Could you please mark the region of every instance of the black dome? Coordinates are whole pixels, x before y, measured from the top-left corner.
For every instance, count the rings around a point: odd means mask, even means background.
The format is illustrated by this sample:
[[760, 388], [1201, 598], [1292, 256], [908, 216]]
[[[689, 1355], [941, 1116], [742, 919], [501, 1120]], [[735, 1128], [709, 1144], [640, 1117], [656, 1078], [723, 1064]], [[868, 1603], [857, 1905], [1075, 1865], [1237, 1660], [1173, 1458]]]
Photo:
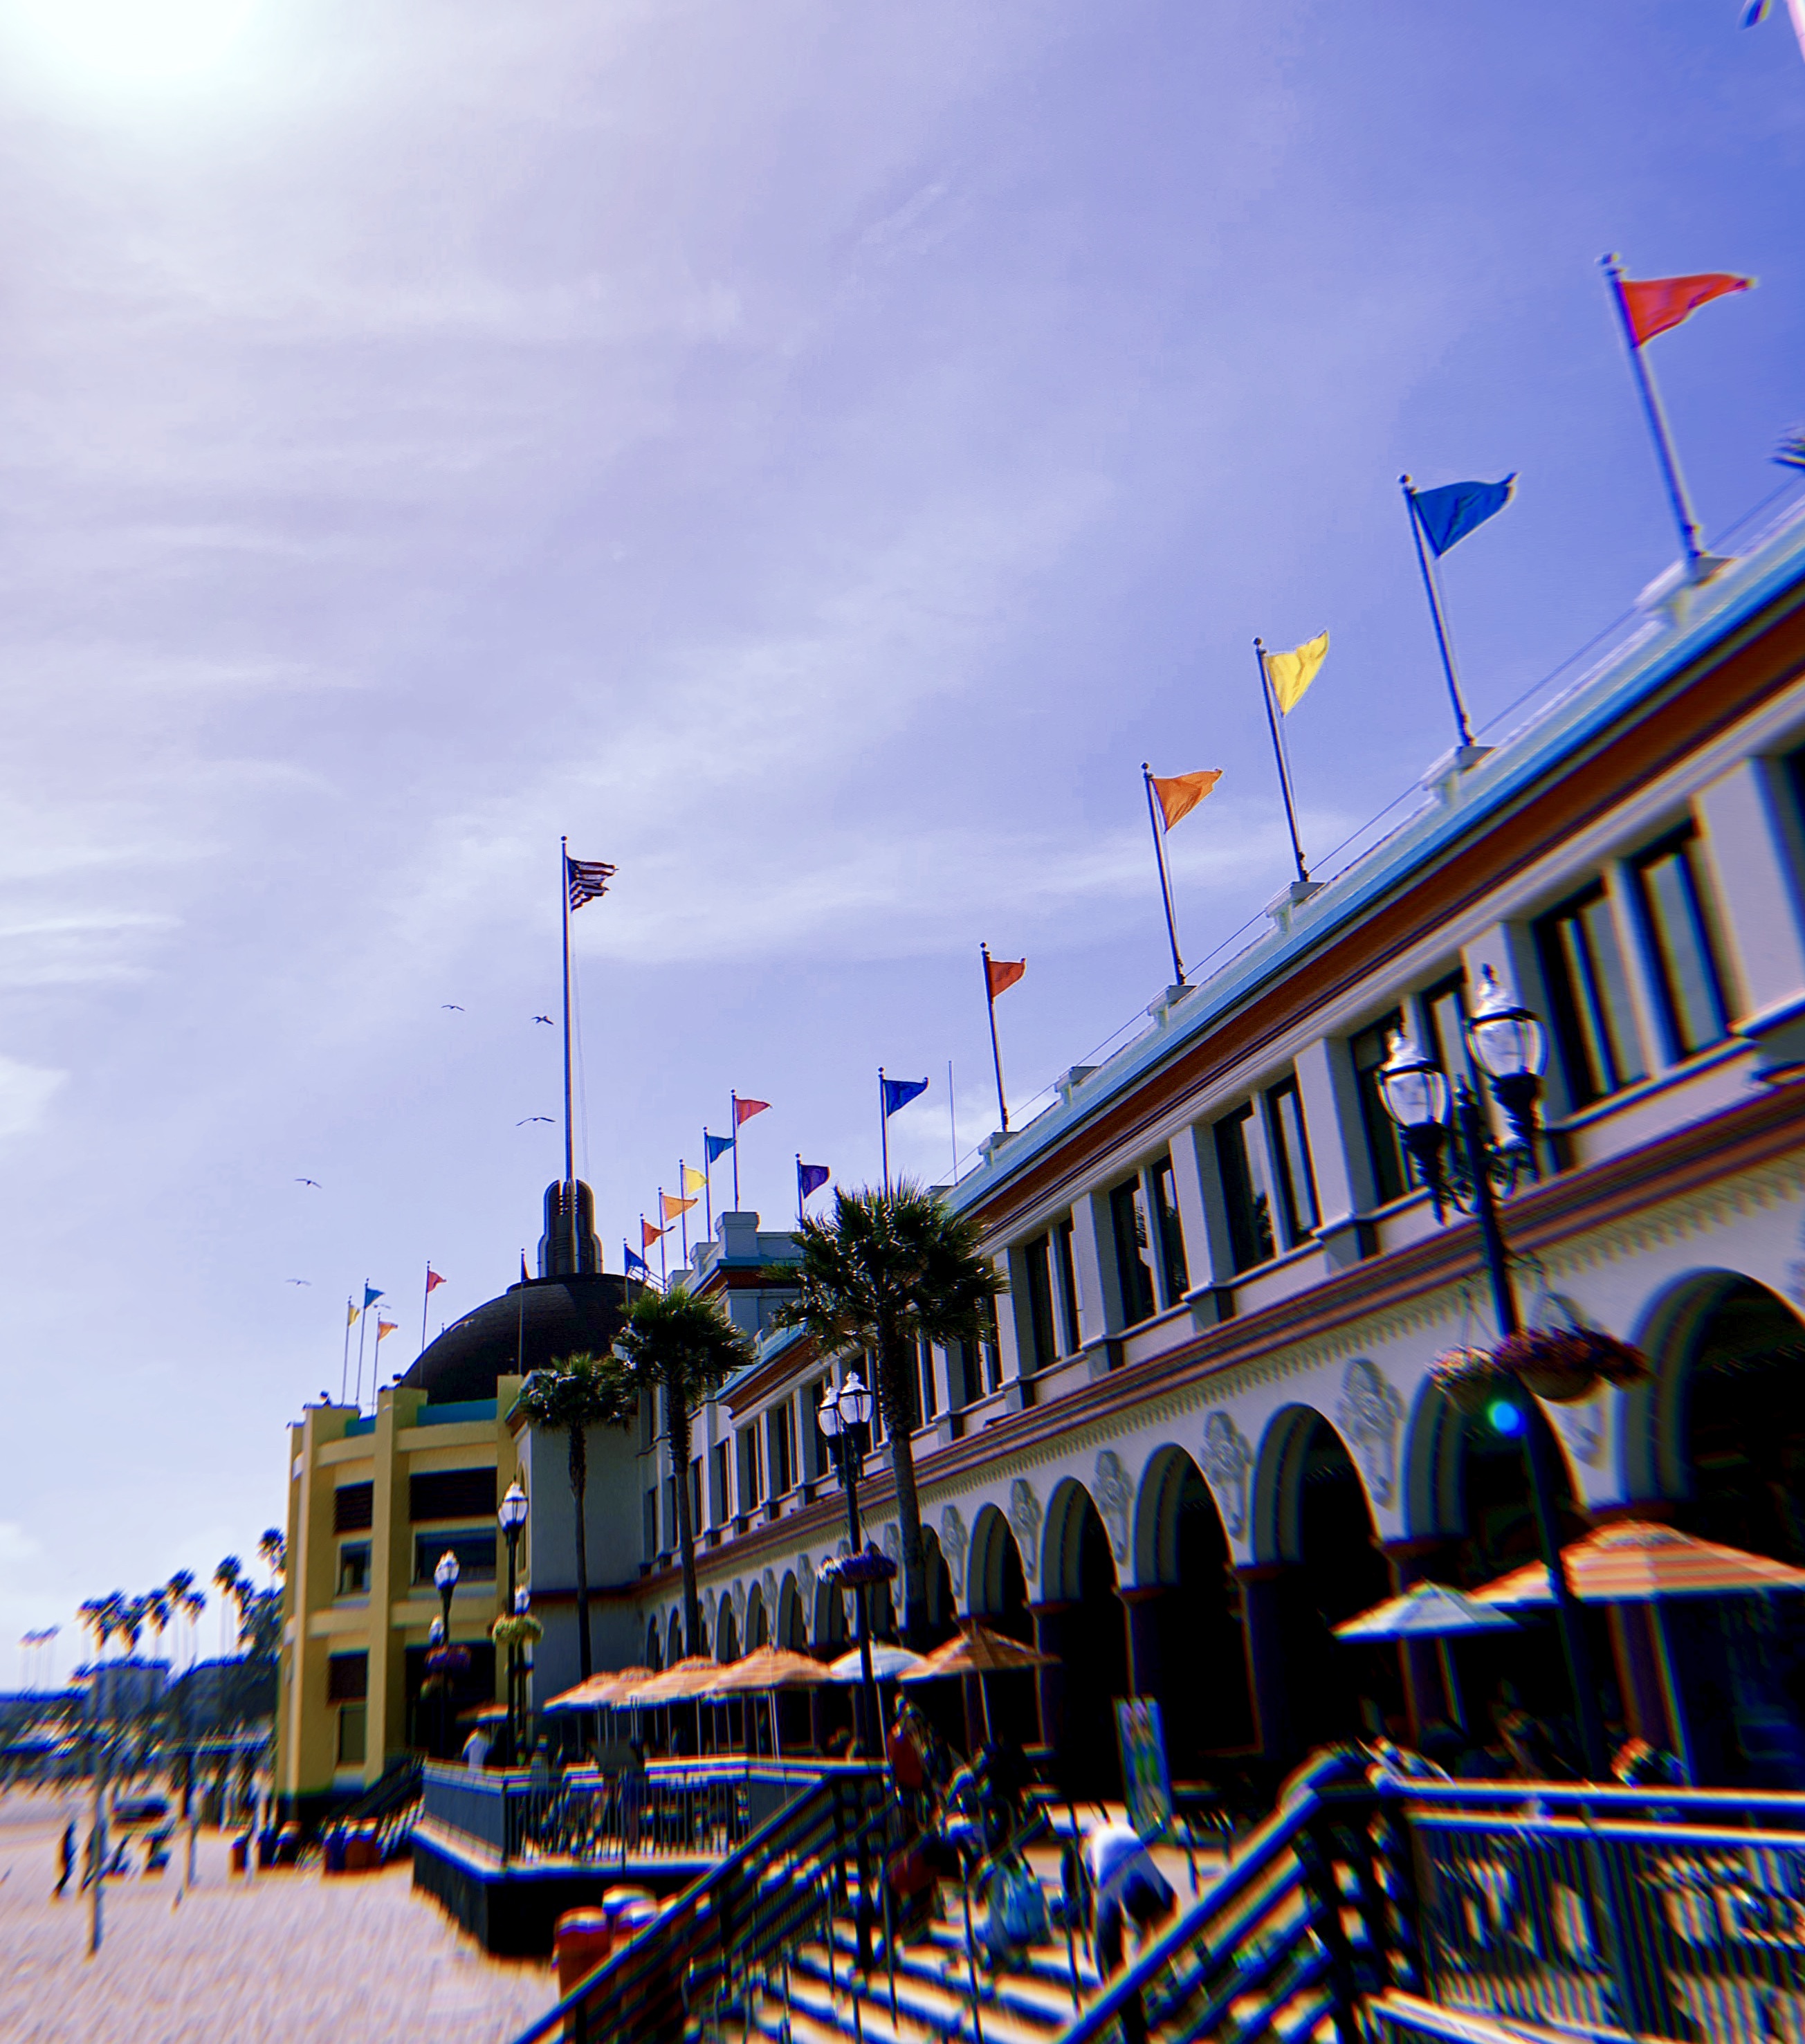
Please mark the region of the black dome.
[[474, 1309], [430, 1343], [400, 1381], [404, 1387], [424, 1389], [432, 1401], [440, 1403], [493, 1398], [498, 1375], [523, 1374], [578, 1353], [605, 1354], [625, 1320], [628, 1282], [622, 1274], [605, 1274], [535, 1278], [511, 1286], [505, 1294]]

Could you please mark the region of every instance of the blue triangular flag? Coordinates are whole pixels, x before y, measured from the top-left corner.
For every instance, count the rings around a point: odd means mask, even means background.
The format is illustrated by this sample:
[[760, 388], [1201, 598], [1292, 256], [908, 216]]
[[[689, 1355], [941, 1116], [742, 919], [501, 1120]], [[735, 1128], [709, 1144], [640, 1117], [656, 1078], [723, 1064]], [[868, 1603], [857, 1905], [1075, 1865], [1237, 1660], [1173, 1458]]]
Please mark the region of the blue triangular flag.
[[367, 1285], [364, 1289], [363, 1305], [366, 1311], [385, 1295], [382, 1289]]
[[643, 1258], [636, 1253], [624, 1240], [624, 1267], [629, 1274], [636, 1269], [649, 1275], [649, 1266]]
[[883, 1115], [886, 1120], [908, 1102], [927, 1089], [930, 1082], [926, 1078], [918, 1082], [885, 1078], [882, 1081]]
[[735, 1139], [733, 1136], [717, 1136], [704, 1132], [707, 1162], [710, 1165], [734, 1147]]
[[831, 1176], [830, 1168], [824, 1165], [798, 1162], [798, 1180], [800, 1197], [805, 1199], [828, 1182]]
[[1426, 491], [1411, 491], [1411, 498], [1423, 534], [1438, 559], [1463, 538], [1502, 509], [1511, 498], [1515, 474], [1496, 483], [1469, 480]]

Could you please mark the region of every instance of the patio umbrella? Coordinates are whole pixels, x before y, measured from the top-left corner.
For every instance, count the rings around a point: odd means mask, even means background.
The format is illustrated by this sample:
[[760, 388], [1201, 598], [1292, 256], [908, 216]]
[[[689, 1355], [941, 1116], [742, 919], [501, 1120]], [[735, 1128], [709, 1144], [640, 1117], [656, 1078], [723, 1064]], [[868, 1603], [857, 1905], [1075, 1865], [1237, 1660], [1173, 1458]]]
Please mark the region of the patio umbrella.
[[[833, 1680], [825, 1666], [805, 1654], [766, 1645], [720, 1670], [720, 1678], [700, 1693], [702, 1700], [724, 1700], [736, 1694], [753, 1698], [758, 1694], [809, 1689], [828, 1684]], [[774, 1700], [771, 1713], [773, 1753], [781, 1758]], [[750, 1735], [747, 1741], [749, 1749], [757, 1742]]]
[[1465, 1723], [1464, 1706], [1448, 1642], [1453, 1636], [1515, 1630], [1517, 1622], [1506, 1613], [1446, 1585], [1424, 1581], [1334, 1627], [1335, 1637], [1350, 1641], [1432, 1639], [1435, 1642], [1443, 1688], [1451, 1717], [1457, 1724]]
[[991, 1735], [987, 1680], [995, 1675], [1027, 1672], [1058, 1665], [1056, 1658], [989, 1629], [974, 1620], [963, 1620], [958, 1635], [935, 1650], [918, 1669], [900, 1675], [900, 1681], [910, 1684], [975, 1674], [978, 1677], [985, 1740]]
[[570, 1689], [549, 1700], [543, 1708], [543, 1712], [597, 1709], [620, 1700], [628, 1689], [650, 1680], [654, 1671], [641, 1666], [597, 1673]]
[[[878, 1681], [897, 1680], [924, 1665], [924, 1658], [901, 1646], [873, 1642], [870, 1650], [874, 1677]], [[835, 1684], [856, 1685], [863, 1680], [860, 1652], [855, 1648], [827, 1664], [829, 1679]]]
[[722, 1666], [707, 1656], [689, 1656], [662, 1673], [623, 1687], [616, 1700], [636, 1707], [652, 1707], [694, 1698], [722, 1673]]
[[1425, 1581], [1333, 1627], [1335, 1637], [1352, 1640], [1381, 1640], [1416, 1638], [1438, 1638], [1469, 1633], [1512, 1630], [1517, 1623], [1505, 1612], [1443, 1585]]
[[[1697, 1539], [1670, 1526], [1650, 1522], [1623, 1521], [1601, 1527], [1563, 1550], [1566, 1571], [1576, 1596], [1583, 1601], [1604, 1603], [1652, 1602], [1676, 1596], [1754, 1594], [1805, 1589], [1805, 1571], [1740, 1549]], [[1546, 1566], [1537, 1561], [1506, 1574], [1473, 1593], [1477, 1602], [1489, 1606], [1519, 1607], [1552, 1604]]]

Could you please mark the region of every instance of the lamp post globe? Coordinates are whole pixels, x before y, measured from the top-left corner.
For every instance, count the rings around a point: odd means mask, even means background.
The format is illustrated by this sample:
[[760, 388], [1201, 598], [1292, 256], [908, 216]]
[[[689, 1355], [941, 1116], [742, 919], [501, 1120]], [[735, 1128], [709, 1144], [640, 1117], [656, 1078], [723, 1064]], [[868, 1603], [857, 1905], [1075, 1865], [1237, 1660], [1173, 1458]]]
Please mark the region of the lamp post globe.
[[1511, 1124], [1513, 1138], [1534, 1157], [1534, 1110], [1547, 1058], [1547, 1035], [1541, 1020], [1500, 984], [1489, 966], [1481, 967], [1481, 986], [1465, 1024], [1466, 1043], [1475, 1063], [1485, 1074]]
[[823, 1395], [816, 1415], [818, 1426], [822, 1435], [831, 1442], [837, 1442], [842, 1435], [844, 1424], [838, 1402], [839, 1394], [831, 1384], [824, 1385]]
[[448, 1643], [450, 1636], [451, 1601], [461, 1571], [455, 1553], [448, 1549], [442, 1555], [434, 1573], [434, 1580], [441, 1596], [446, 1639]]
[[850, 1372], [841, 1385], [839, 1395], [839, 1410], [847, 1426], [854, 1427], [864, 1427], [870, 1420], [873, 1404], [873, 1394], [854, 1370]]
[[1441, 1159], [1448, 1133], [1450, 1093], [1446, 1074], [1404, 1033], [1393, 1031], [1388, 1039], [1388, 1058], [1377, 1075], [1381, 1101], [1434, 1197], [1438, 1218], [1441, 1217], [1445, 1189]]
[[[873, 1396], [855, 1370], [849, 1371], [836, 1392], [831, 1384], [824, 1386], [816, 1420], [822, 1433], [835, 1450], [847, 1501], [849, 1550], [858, 1554], [861, 1535], [856, 1493], [860, 1453], [853, 1432], [870, 1419]], [[881, 1721], [870, 1654], [870, 1636], [866, 1587], [859, 1583], [854, 1591], [858, 1644], [861, 1655], [862, 1713], [855, 1708], [855, 1719], [862, 1715], [865, 1723], [858, 1730], [858, 1747], [869, 1758], [882, 1753]]]

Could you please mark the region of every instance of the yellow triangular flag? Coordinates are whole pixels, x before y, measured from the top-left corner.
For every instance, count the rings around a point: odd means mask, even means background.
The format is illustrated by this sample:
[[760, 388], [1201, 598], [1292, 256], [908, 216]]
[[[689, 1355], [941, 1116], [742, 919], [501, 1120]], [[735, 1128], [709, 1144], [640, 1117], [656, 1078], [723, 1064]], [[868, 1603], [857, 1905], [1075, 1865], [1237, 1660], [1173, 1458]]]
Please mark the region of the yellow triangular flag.
[[686, 1193], [696, 1193], [703, 1190], [707, 1182], [705, 1174], [701, 1170], [686, 1166], [682, 1166], [682, 1189]]
[[1168, 832], [1211, 793], [1221, 777], [1221, 770], [1203, 770], [1173, 777], [1149, 776]]
[[348, 1327], [355, 1324], [359, 1316], [359, 1308], [348, 1301]]
[[1269, 653], [1264, 657], [1266, 672], [1281, 714], [1289, 714], [1312, 685], [1329, 649], [1329, 633], [1326, 631], [1288, 652]]

